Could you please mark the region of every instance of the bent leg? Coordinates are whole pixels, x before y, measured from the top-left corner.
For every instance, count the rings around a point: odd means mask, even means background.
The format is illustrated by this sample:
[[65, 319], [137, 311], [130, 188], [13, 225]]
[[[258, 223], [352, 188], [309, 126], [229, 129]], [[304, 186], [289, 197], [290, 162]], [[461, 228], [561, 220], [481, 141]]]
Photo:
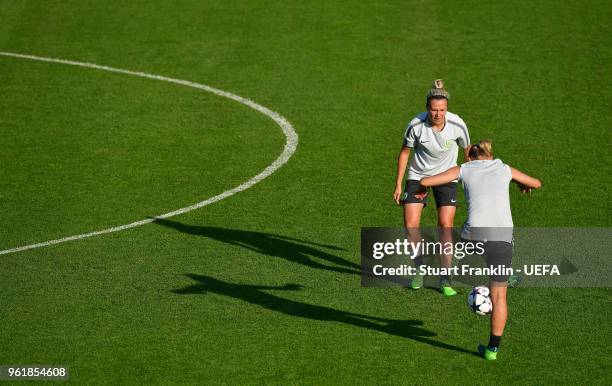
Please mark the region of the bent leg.
[[424, 205], [419, 203], [408, 203], [404, 205], [404, 223], [406, 230], [406, 235], [410, 241], [413, 245], [421, 240], [420, 223], [421, 216]]
[[506, 298], [507, 294], [507, 282], [501, 282], [491, 281], [490, 284], [491, 300], [493, 305], [493, 309], [491, 319], [491, 334], [497, 336], [502, 336], [506, 325], [508, 313], [507, 308], [507, 302]]
[[[404, 223], [407, 237], [413, 245], [413, 248], [416, 248], [416, 244], [421, 240], [420, 225], [421, 214], [424, 206], [424, 204], [416, 203], [406, 203], [404, 206]], [[423, 279], [421, 275], [417, 275], [412, 278], [410, 285], [414, 290], [421, 288], [423, 284]], [[413, 258], [415, 268], [418, 270], [424, 264], [422, 256], [418, 256], [418, 251]]]
[[439, 206], [438, 209], [438, 227], [447, 228], [452, 228], [454, 223], [454, 219], [456, 211], [456, 206]]
[[420, 221], [423, 208], [425, 204], [417, 203], [408, 203], [404, 205], [404, 224], [407, 229], [414, 228], [418, 229], [420, 225]]
[[[441, 243], [442, 242], [444, 246], [447, 243], [452, 243], [452, 230], [456, 208], [455, 206], [442, 206], [438, 208], [438, 229]], [[452, 253], [441, 254], [441, 266], [446, 268], [450, 267], [452, 259]]]

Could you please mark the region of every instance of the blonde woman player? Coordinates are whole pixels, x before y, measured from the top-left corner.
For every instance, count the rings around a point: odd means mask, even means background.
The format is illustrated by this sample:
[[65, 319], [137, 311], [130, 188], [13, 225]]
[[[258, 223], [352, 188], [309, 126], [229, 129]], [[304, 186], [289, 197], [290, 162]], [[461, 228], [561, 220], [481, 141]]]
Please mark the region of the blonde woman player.
[[[528, 194], [532, 189], [541, 188], [541, 182], [505, 164], [500, 159], [494, 159], [490, 141], [482, 141], [469, 147], [468, 156], [469, 161], [458, 167], [454, 167], [442, 173], [421, 179], [421, 184], [425, 187], [438, 186], [459, 179], [463, 186], [468, 209], [468, 216], [462, 230], [462, 238], [466, 240], [484, 241], [484, 250], [488, 266], [511, 266], [512, 254], [513, 223], [511, 213], [509, 195], [509, 182], [516, 181], [523, 192]], [[490, 290], [493, 307], [490, 338], [487, 346], [479, 345], [478, 351], [486, 360], [496, 360], [499, 349], [500, 340], [504, 330], [507, 318], [507, 305], [506, 298], [508, 275], [490, 276]]]
[[[422, 188], [418, 181], [425, 177], [435, 175], [457, 165], [458, 149], [463, 148], [464, 158], [467, 159], [467, 151], [470, 141], [468, 131], [464, 122], [459, 116], [448, 111], [449, 94], [445, 88], [442, 79], [436, 79], [426, 97], [426, 111], [412, 119], [404, 135], [403, 145], [398, 157], [396, 184], [393, 196], [395, 202], [404, 206], [404, 224], [411, 240], [416, 241], [421, 239], [419, 228], [422, 210], [428, 204], [426, 195], [417, 196]], [[450, 241], [456, 208], [456, 181], [449, 180], [447, 183], [439, 185], [432, 189], [436, 204], [440, 239]], [[440, 276], [440, 291], [446, 296], [456, 295], [456, 291], [450, 286], [450, 276]], [[417, 275], [412, 280], [411, 285], [412, 289], [419, 289], [423, 284], [423, 276]], [[441, 267], [450, 268], [452, 254], [441, 255]], [[410, 162], [403, 197], [402, 188], [411, 150], [415, 153]], [[417, 268], [424, 264], [421, 257], [414, 260]]]

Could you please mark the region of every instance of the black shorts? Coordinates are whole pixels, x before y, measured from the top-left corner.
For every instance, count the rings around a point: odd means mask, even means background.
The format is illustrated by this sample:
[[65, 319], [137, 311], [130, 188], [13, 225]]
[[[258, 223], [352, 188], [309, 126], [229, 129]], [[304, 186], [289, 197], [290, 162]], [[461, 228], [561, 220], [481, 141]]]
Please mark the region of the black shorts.
[[490, 275], [490, 280], [498, 282], [507, 282], [509, 275], [502, 274], [508, 269], [511, 268], [512, 260], [512, 243], [501, 241], [488, 241], [484, 243], [484, 254], [486, 257], [486, 263], [489, 268], [494, 268], [501, 272]]
[[[437, 208], [444, 206], [456, 206], [456, 202], [457, 182], [450, 182], [450, 183], [430, 188], [433, 192]], [[406, 180], [404, 194], [402, 198], [402, 204], [419, 203], [423, 204], [425, 207], [427, 204], [427, 196], [423, 199], [415, 198], [415, 194], [421, 192], [423, 188], [420, 184], [420, 180]]]

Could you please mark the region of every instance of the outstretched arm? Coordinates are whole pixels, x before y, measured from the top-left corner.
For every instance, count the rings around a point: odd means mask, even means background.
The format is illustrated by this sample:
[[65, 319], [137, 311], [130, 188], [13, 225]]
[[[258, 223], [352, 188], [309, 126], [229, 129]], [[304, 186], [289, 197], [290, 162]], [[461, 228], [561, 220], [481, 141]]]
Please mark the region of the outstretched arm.
[[433, 176], [423, 178], [420, 182], [422, 186], [427, 187], [442, 185], [453, 181], [458, 179], [460, 170], [459, 166], [454, 166], [456, 167], [451, 168], [444, 172]]
[[516, 169], [511, 167], [512, 179], [518, 183], [523, 193], [529, 193], [532, 189], [536, 189], [541, 187], [542, 185], [539, 179], [530, 176]]

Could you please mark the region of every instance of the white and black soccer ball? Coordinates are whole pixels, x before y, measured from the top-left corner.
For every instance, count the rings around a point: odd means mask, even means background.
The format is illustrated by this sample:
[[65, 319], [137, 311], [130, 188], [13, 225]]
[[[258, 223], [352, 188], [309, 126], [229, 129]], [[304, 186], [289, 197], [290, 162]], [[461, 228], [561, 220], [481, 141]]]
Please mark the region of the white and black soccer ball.
[[484, 286], [479, 286], [473, 288], [470, 292], [467, 299], [468, 305], [472, 311], [479, 315], [483, 315], [490, 314], [493, 308], [491, 300], [489, 296], [490, 291], [488, 287]]

